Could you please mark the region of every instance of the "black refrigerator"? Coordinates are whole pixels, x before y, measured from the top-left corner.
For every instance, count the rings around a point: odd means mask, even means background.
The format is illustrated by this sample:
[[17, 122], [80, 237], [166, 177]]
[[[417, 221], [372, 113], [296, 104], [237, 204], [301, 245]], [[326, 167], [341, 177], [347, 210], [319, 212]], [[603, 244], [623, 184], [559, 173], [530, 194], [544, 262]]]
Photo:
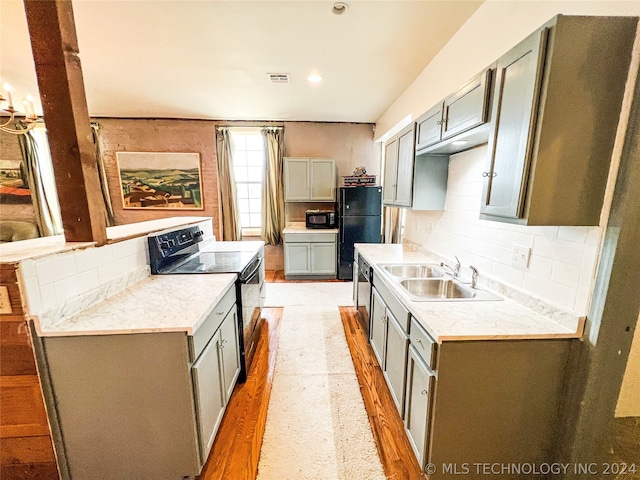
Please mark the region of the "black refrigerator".
[[352, 280], [354, 256], [354, 243], [380, 243], [382, 238], [381, 234], [382, 186], [358, 186], [356, 187], [340, 187], [338, 203], [339, 230], [338, 245], [338, 278], [342, 280]]

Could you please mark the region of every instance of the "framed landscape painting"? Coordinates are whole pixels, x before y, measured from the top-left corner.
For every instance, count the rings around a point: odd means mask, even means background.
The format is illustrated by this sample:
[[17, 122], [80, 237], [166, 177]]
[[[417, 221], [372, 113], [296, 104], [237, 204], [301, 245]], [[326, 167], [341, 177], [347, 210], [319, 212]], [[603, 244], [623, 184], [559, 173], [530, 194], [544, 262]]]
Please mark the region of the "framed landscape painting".
[[26, 179], [27, 175], [21, 160], [8, 160], [0, 159], [0, 204], [31, 204], [32, 200], [31, 193]]
[[203, 210], [200, 158], [198, 153], [168, 153], [146, 152], [116, 152], [123, 203], [124, 209], [156, 209]]

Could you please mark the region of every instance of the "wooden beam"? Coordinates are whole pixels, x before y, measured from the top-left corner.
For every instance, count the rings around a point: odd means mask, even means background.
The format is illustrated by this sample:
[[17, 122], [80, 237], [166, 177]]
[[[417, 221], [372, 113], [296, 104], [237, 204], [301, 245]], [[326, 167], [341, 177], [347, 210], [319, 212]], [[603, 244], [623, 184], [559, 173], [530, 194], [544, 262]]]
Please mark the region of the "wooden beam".
[[101, 245], [106, 243], [106, 230], [105, 213], [91, 132], [71, 0], [24, 0], [27, 19], [39, 88], [47, 130], [66, 240], [71, 242], [94, 241]]

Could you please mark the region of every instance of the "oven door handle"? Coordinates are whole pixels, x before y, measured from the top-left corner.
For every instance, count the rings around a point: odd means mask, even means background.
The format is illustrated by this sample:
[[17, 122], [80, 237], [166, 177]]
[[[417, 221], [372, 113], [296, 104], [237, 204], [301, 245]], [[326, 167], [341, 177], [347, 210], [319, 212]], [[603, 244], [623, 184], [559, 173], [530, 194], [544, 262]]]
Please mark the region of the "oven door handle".
[[243, 283], [247, 283], [251, 280], [252, 280], [256, 273], [260, 268], [263, 262], [263, 258], [259, 258], [259, 260], [255, 268], [247, 275], [240, 277], [240, 281]]

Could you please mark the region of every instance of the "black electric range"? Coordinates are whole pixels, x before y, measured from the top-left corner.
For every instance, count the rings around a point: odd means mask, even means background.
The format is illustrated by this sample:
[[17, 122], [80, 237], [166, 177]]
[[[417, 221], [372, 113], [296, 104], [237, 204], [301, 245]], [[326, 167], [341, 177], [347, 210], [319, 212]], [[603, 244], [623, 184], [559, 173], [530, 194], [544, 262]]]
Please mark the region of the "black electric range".
[[239, 335], [241, 369], [239, 381], [244, 381], [252, 360], [259, 335], [258, 325], [265, 298], [265, 267], [262, 252], [222, 249], [218, 250], [215, 242], [201, 243], [203, 234], [197, 226], [167, 231], [148, 236], [151, 273], [155, 275], [236, 273], [238, 277], [236, 283], [236, 300], [238, 308], [238, 331], [243, 333]]

